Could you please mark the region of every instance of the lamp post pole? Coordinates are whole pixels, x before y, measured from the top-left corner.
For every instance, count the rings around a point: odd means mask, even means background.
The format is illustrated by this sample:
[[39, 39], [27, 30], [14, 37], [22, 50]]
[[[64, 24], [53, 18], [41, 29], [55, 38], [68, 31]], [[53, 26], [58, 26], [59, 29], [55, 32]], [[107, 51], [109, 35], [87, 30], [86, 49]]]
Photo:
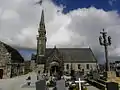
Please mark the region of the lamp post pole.
[[107, 46], [110, 46], [111, 44], [111, 37], [109, 36], [107, 36], [107, 32], [104, 31], [104, 28], [102, 32], [99, 33], [103, 36], [100, 36], [99, 38], [99, 42], [102, 47], [103, 45], [105, 49], [105, 53], [106, 65], [106, 71], [110, 71], [109, 63], [108, 58], [108, 51]]

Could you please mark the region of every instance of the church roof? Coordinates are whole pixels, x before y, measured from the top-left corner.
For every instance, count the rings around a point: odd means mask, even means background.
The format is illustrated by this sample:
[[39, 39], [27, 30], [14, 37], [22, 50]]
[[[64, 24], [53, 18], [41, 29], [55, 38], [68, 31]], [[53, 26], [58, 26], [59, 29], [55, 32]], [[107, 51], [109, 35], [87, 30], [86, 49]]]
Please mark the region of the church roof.
[[[63, 55], [63, 58], [64, 62], [68, 63], [67, 62], [82, 63], [86, 63], [84, 62], [88, 63], [92, 63], [97, 62], [95, 57], [91, 49], [89, 48], [57, 48], [59, 52]], [[46, 57], [49, 57], [52, 52], [54, 51], [53, 48], [46, 48]]]

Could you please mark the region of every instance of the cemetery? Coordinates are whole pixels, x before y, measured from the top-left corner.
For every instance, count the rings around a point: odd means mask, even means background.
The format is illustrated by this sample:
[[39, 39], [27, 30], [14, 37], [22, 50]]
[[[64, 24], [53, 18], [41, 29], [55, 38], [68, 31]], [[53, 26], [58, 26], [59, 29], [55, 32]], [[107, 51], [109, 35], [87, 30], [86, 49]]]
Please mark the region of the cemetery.
[[[46, 33], [44, 19], [44, 10], [42, 10], [41, 19], [38, 31], [37, 44], [37, 53], [35, 58], [33, 59], [36, 60], [36, 66], [38, 66], [37, 70], [39, 70], [37, 76], [37, 80], [34, 85], [36, 89], [37, 90], [79, 90], [119, 90], [120, 81], [119, 72], [119, 62], [117, 62], [115, 66], [115, 64], [110, 64], [108, 58], [108, 49], [107, 47], [111, 45], [111, 37], [109, 36], [107, 36], [107, 32], [103, 29], [103, 31], [99, 33], [102, 35], [99, 37], [99, 42], [101, 46], [104, 46], [105, 52], [105, 59], [106, 61], [105, 66], [103, 69], [105, 70], [103, 70], [97, 66], [97, 61], [95, 61], [95, 58], [92, 52], [92, 50], [85, 50], [79, 49], [80, 52], [88, 51], [84, 53], [79, 53], [79, 55], [77, 56], [75, 55], [74, 59], [73, 59], [72, 55], [73, 57], [75, 53], [75, 50], [74, 51], [73, 50], [74, 54], [69, 54], [68, 53], [68, 51], [66, 52], [64, 48], [60, 49], [57, 49], [56, 46], [52, 49], [46, 49]], [[86, 62], [79, 62], [81, 59], [81, 57], [84, 61], [87, 60], [82, 57], [89, 51], [91, 52], [89, 54], [91, 55]], [[31, 86], [30, 77], [26, 80], [28, 80], [27, 85], [30, 86]], [[50, 52], [47, 56], [46, 54], [48, 50], [51, 50], [51, 54]], [[79, 56], [78, 62], [77, 60], [73, 60], [78, 56]], [[81, 68], [82, 63], [83, 64], [87, 65], [86, 66]], [[72, 52], [73, 49], [69, 49], [69, 53]], [[76, 69], [75, 65], [78, 65], [78, 69]], [[69, 57], [70, 60], [67, 60], [66, 57], [68, 57]], [[92, 58], [92, 63], [90, 60], [90, 58]], [[43, 42], [40, 44], [39, 46], [39, 42]], [[41, 34], [42, 36], [43, 39], [41, 39]], [[63, 53], [66, 53], [66, 54], [64, 55], [63, 56]], [[63, 50], [64, 52], [60, 52]], [[88, 87], [92, 87], [91, 89]], [[78, 50], [77, 52], [76, 54], [78, 53]], [[90, 67], [91, 64], [91, 69]], [[68, 55], [68, 56], [64, 56]], [[64, 60], [66, 59], [66, 61]], [[91, 63], [89, 63], [90, 61]], [[70, 69], [69, 67], [70, 65]]]
[[[107, 32], [104, 31], [104, 28], [102, 33], [101, 31], [100, 33], [102, 34], [103, 38], [100, 36], [99, 41], [100, 41], [100, 45], [103, 45], [105, 48], [106, 66], [105, 70], [101, 71], [99, 67], [99, 69], [92, 69], [88, 72], [86, 73], [85, 74], [82, 70], [82, 74], [80, 74], [81, 72], [75, 72], [72, 68], [71, 66], [71, 70], [70, 74], [66, 73], [61, 73], [63, 74], [59, 75], [60, 71], [59, 72], [60, 67], [59, 69], [59, 64], [55, 62], [54, 62], [53, 66], [54, 65], [58, 64], [56, 65], [58, 66], [52, 67], [52, 71], [49, 72], [51, 73], [48, 73], [49, 71], [47, 73], [43, 72], [43, 73], [38, 71], [37, 78], [37, 80], [35, 84], [36, 90], [42, 89], [43, 90], [50, 90], [48, 89], [53, 90], [88, 90], [88, 86], [92, 86], [96, 87], [96, 90], [119, 90], [120, 80], [119, 76], [115, 75], [118, 73], [118, 69], [117, 71], [113, 70], [116, 68], [114, 68], [111, 66], [109, 66], [108, 60], [107, 56], [108, 57], [107, 53], [108, 55], [107, 46], [110, 45], [111, 45], [111, 39], [109, 35], [108, 38], [108, 42], [105, 37], [106, 37]], [[28, 79], [27, 85], [30, 86], [31, 86], [30, 81], [30, 76]], [[102, 42], [102, 39], [104, 39], [104, 42]], [[118, 67], [118, 61], [116, 66]], [[112, 67], [112, 69], [110, 68]], [[100, 71], [102, 72], [99, 72]]]
[[87, 90], [87, 87], [85, 85], [86, 81], [82, 80], [79, 78], [78, 79], [78, 80], [69, 79], [69, 81], [67, 82], [69, 82], [67, 86], [66, 84], [67, 78], [65, 79], [66, 78], [61, 78], [59, 81], [56, 76], [56, 79], [51, 79], [51, 76], [48, 80], [45, 78], [49, 78], [48, 77], [44, 77], [44, 78], [37, 80], [37, 82], [35, 84], [36, 90], [42, 89], [43, 90], [50, 90], [48, 89], [57, 90]]
[[[105, 59], [106, 61], [104, 66], [103, 67], [99, 65], [95, 56], [91, 49], [92, 48], [57, 48], [55, 45], [54, 48], [47, 48], [46, 43], [47, 45], [47, 39], [44, 16], [44, 8], [42, 7], [42, 3], [43, 1], [41, 0], [36, 3], [40, 5], [41, 5], [42, 9], [41, 15], [41, 19], [39, 25], [37, 39], [37, 47], [36, 54], [32, 54], [31, 57], [31, 61], [27, 62], [25, 62], [21, 61], [21, 64], [15, 63], [17, 64], [13, 63], [5, 64], [9, 66], [15, 66], [11, 68], [17, 67], [14, 70], [16, 75], [13, 74], [13, 76], [22, 75], [19, 73], [23, 73], [24, 70], [25, 72], [25, 76], [10, 79], [15, 82], [11, 84], [12, 85], [17, 87], [13, 89], [9, 88], [14, 90], [18, 89], [19, 90], [65, 90], [120, 90], [120, 61], [115, 61], [114, 63], [110, 63], [109, 59], [108, 58], [108, 48], [111, 44], [111, 37], [107, 36], [107, 32], [103, 29], [103, 31], [99, 33], [101, 34], [99, 37], [99, 44], [104, 47], [105, 52]], [[4, 76], [3, 69], [4, 68], [0, 69], [0, 78], [3, 79], [3, 77], [12, 72], [13, 71], [7, 70], [10, 72], [8, 73], [6, 69], [5, 71], [7, 72]], [[3, 89], [1, 88], [3, 84], [0, 83], [1, 87], [0, 86], [0, 90], [6, 90], [8, 89]], [[18, 82], [19, 89], [18, 88], [15, 84]], [[0, 50], [2, 51], [0, 52], [4, 51], [6, 50]], [[18, 56], [20, 57], [19, 53]]]

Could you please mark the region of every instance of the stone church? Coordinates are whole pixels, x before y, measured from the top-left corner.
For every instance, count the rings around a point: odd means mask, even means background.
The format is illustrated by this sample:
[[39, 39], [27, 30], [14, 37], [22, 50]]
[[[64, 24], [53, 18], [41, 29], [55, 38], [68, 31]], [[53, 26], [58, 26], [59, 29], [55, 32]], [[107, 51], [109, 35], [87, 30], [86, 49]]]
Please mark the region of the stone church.
[[37, 54], [33, 56], [32, 55], [32, 60], [36, 60], [35, 61], [37, 64], [38, 70], [42, 71], [40, 72], [45, 72], [49, 74], [50, 75], [54, 74], [55, 73], [59, 74], [63, 74], [63, 72], [67, 72], [70, 73], [71, 69], [77, 72], [78, 71], [82, 71], [86, 72], [91, 70], [92, 69], [96, 69], [97, 60], [96, 59], [91, 49], [89, 48], [57, 48], [55, 45], [54, 48], [46, 48], [46, 44], [47, 40], [46, 36], [46, 32], [44, 20], [44, 10], [42, 10], [41, 19], [39, 26], [37, 40]]
[[23, 64], [24, 60], [22, 56], [21, 56], [17, 50], [6, 44], [0, 41], [0, 79], [11, 78], [18, 75], [23, 74], [24, 70], [24, 65]]

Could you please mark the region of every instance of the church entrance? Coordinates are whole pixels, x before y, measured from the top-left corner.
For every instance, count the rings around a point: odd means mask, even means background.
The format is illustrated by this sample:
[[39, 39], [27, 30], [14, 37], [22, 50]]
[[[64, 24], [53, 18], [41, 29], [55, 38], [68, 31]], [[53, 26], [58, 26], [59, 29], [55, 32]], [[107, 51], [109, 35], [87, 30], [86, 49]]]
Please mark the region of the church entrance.
[[57, 66], [52, 66], [50, 72], [51, 70], [51, 75], [54, 75], [58, 74], [59, 70], [59, 67]]
[[0, 69], [0, 79], [4, 78], [3, 77], [3, 69]]

